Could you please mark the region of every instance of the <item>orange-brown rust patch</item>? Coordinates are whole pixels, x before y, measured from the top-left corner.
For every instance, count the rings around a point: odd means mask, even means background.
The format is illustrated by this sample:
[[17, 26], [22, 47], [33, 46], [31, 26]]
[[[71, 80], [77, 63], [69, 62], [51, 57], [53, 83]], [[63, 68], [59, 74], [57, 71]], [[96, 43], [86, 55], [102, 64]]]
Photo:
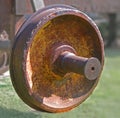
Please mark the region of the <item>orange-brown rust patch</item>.
[[[89, 24], [85, 21], [76, 16], [70, 15], [66, 15], [55, 18], [47, 23], [40, 29], [38, 31], [35, 35], [32, 41], [27, 58], [29, 58], [29, 60], [27, 63], [27, 71], [32, 73], [29, 77], [32, 82], [32, 86], [31, 89], [33, 93], [38, 95], [41, 99], [48, 98], [54, 96], [59, 96], [63, 102], [64, 105], [64, 100], [74, 98], [72, 99], [80, 97], [85, 94], [91, 89], [95, 82], [96, 81], [90, 81], [86, 79], [85, 79], [84, 75], [81, 75], [73, 73], [68, 73], [62, 77], [52, 72], [52, 68], [50, 58], [51, 60], [49, 53], [51, 46], [55, 44], [56, 43], [61, 43], [69, 45], [73, 47], [76, 51], [78, 56], [88, 57], [95, 56], [99, 58], [101, 58], [100, 57], [99, 53], [94, 53], [96, 52], [100, 52], [100, 50], [98, 45], [99, 43], [94, 40], [98, 40], [96, 34], [95, 36], [95, 32]], [[60, 104], [62, 105], [61, 101]]]

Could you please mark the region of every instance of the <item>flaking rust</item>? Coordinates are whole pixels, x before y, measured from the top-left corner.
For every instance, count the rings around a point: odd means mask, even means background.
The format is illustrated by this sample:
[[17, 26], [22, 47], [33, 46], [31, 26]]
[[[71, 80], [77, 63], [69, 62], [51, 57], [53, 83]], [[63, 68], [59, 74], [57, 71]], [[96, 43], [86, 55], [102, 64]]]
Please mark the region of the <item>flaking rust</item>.
[[[20, 59], [18, 61], [19, 65], [21, 62], [25, 67], [17, 68], [16, 64], [12, 65], [11, 66], [11, 70], [12, 80], [16, 83], [15, 87], [18, 94], [23, 100], [27, 104], [33, 108], [40, 110], [42, 109], [46, 111], [53, 112], [62, 112], [67, 111], [77, 106], [85, 100], [92, 92], [95, 88], [99, 80], [99, 77], [102, 71], [104, 60], [104, 54], [102, 38], [99, 31], [97, 27], [84, 13], [80, 12], [72, 7], [64, 5], [55, 5], [53, 6], [47, 7], [35, 13], [22, 27], [18, 32], [19, 36], [17, 34], [16, 38], [18, 42], [16, 42], [12, 54], [11, 65], [15, 59], [14, 58], [17, 54], [17, 50], [21, 49], [19, 55]], [[18, 84], [14, 77], [16, 77], [20, 80]], [[13, 66], [15, 66], [16, 71], [13, 71]], [[24, 91], [22, 94], [21, 86]], [[86, 76], [86, 71], [87, 73], [88, 76]], [[92, 72], [93, 76], [90, 75]], [[26, 45], [27, 41], [29, 43]], [[26, 50], [26, 53], [23, 51]], [[89, 62], [89, 65], [86, 63]], [[95, 70], [95, 74], [93, 73]], [[42, 19], [45, 18], [45, 20]]]

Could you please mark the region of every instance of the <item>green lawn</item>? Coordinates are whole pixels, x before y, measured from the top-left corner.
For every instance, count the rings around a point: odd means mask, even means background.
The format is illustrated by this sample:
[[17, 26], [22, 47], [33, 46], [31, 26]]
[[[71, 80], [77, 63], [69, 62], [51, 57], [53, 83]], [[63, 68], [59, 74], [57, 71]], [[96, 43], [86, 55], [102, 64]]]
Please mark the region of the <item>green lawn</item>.
[[86, 101], [76, 108], [71, 111], [65, 113], [55, 114], [42, 112], [38, 112], [25, 105], [17, 95], [14, 90], [11, 83], [10, 78], [8, 78], [0, 79], [0, 118], [120, 118], [120, 49], [107, 49], [106, 52], [105, 64], [103, 72], [101, 76], [100, 82], [99, 82], [97, 87], [93, 93]]

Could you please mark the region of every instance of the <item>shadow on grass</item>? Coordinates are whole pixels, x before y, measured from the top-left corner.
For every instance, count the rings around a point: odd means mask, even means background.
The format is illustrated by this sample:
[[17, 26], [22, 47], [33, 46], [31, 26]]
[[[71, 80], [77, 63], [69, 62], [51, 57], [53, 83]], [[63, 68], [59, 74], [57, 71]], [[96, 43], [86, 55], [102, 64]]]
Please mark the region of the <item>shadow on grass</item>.
[[[17, 110], [13, 109], [9, 109], [1, 107], [0, 108], [0, 118], [35, 118], [39, 116], [31, 112], [21, 112]], [[40, 114], [39, 117], [40, 118], [41, 118]]]

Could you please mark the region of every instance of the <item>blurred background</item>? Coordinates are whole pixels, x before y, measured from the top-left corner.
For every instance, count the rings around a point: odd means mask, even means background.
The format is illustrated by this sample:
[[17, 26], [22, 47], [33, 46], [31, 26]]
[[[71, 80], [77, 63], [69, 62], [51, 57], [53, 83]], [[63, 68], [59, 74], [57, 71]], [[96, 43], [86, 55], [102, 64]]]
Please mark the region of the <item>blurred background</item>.
[[[57, 118], [95, 118], [120, 118], [120, 111], [119, 113], [120, 107], [120, 80], [120, 0], [32, 0], [32, 5], [30, 0], [0, 0], [0, 56], [0, 118]], [[53, 4], [65, 4], [70, 5], [80, 10], [85, 13], [94, 20], [99, 28], [102, 35], [104, 41], [105, 53], [105, 63], [103, 71], [98, 85], [93, 93], [86, 101], [76, 108], [71, 111], [64, 113], [56, 114], [52, 114], [43, 112], [39, 112], [32, 109], [25, 104], [23, 102], [17, 95], [12, 85], [9, 74], [9, 64], [10, 48], [12, 43], [14, 39], [15, 29], [15, 24], [18, 25], [17, 22], [22, 16], [26, 14], [30, 14], [48, 5], [52, 5]]]

